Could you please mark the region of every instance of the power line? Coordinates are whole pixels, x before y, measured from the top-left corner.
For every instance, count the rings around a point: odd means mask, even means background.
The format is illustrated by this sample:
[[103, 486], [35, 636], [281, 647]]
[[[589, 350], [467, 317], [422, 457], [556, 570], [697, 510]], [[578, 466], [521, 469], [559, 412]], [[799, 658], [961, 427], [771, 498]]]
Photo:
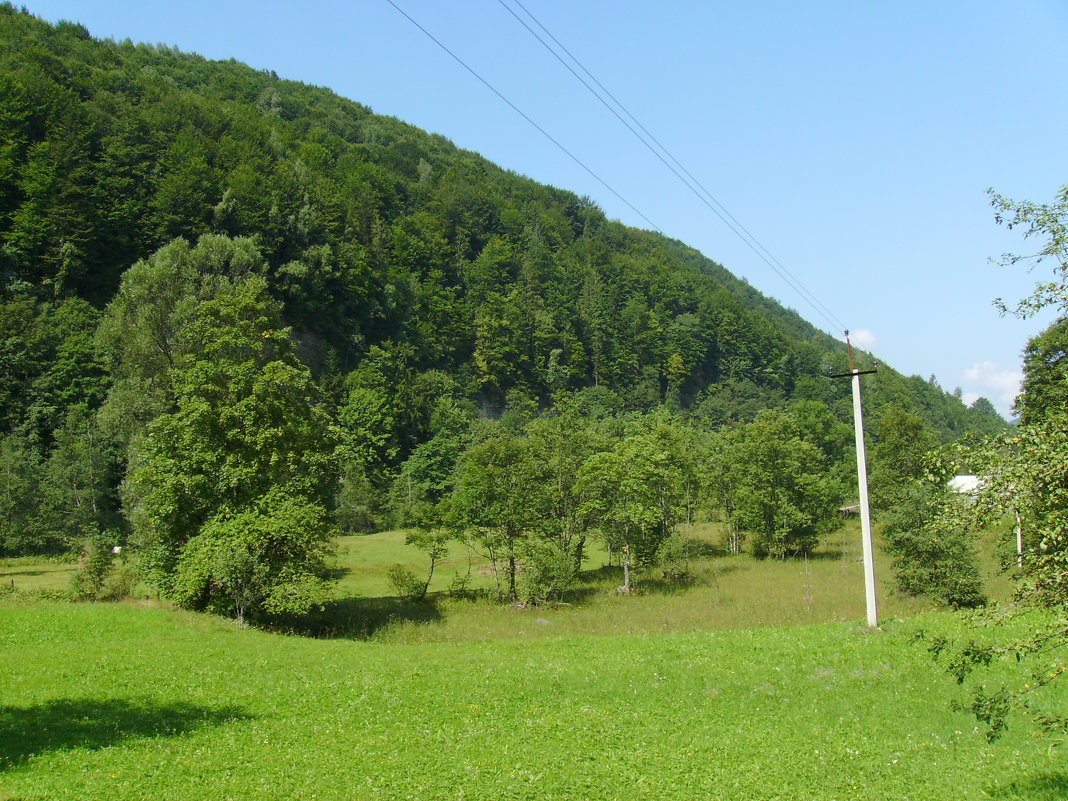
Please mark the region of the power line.
[[833, 327], [842, 328], [847, 327], [747, 229], [730, 212], [561, 42], [518, 0], [512, 0], [546, 35], [635, 125], [632, 125], [596, 90], [503, 0], [497, 1], [592, 94], [709, 209], [763, 261]]
[[552, 143], [647, 223], [658, 233], [662, 233], [661, 229], [588, 166], [566, 148], [470, 66], [402, 9], [392, 0], [385, 0], [392, 6], [404, 17], [470, 73]]

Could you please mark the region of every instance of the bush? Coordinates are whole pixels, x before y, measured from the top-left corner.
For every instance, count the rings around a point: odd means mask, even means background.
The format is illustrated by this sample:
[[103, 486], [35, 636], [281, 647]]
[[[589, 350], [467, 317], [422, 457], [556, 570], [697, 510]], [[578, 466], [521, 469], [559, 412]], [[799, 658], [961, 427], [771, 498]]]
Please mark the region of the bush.
[[82, 546], [78, 570], [72, 577], [70, 593], [71, 598], [76, 601], [105, 600], [106, 583], [112, 568], [115, 555], [113, 549], [120, 540], [118, 533], [111, 531], [99, 531], [86, 537]]
[[179, 561], [167, 588], [167, 597], [182, 607], [232, 616], [242, 623], [247, 615], [254, 618], [282, 614], [302, 614], [330, 599], [325, 577], [325, 559], [330, 549], [333, 530], [326, 511], [320, 505], [298, 498], [288, 498], [272, 495], [264, 498], [258, 506], [235, 514], [222, 514], [212, 519], [182, 548]]
[[693, 577], [690, 568], [690, 561], [700, 555], [701, 543], [675, 532], [665, 540], [658, 551], [657, 560], [666, 582], [683, 583], [690, 581]]
[[394, 564], [387, 571], [387, 579], [398, 597], [408, 600], [418, 600], [425, 596], [425, 584], [410, 570], [401, 564]]
[[520, 576], [519, 589], [520, 598], [527, 603], [536, 604], [561, 601], [565, 592], [572, 586], [577, 574], [577, 567], [574, 555], [563, 550], [553, 543], [543, 543], [531, 547], [525, 556], [524, 569]]
[[98, 597], [99, 600], [108, 601], [119, 601], [132, 597], [134, 590], [140, 579], [139, 573], [131, 564], [123, 562], [113, 564], [111, 570], [105, 580], [104, 585]]
[[924, 595], [938, 600], [954, 608], [973, 608], [986, 603], [982, 579], [976, 563], [976, 557], [965, 533], [956, 531], [943, 531], [929, 526], [916, 531], [895, 532], [886, 536], [887, 548], [892, 557], [896, 581], [901, 590], [912, 595]]
[[983, 582], [969, 532], [948, 513], [956, 501], [943, 494], [917, 494], [900, 499], [898, 504], [885, 515], [884, 539], [890, 555], [898, 588], [907, 594], [928, 596], [955, 608], [972, 608], [986, 604]]

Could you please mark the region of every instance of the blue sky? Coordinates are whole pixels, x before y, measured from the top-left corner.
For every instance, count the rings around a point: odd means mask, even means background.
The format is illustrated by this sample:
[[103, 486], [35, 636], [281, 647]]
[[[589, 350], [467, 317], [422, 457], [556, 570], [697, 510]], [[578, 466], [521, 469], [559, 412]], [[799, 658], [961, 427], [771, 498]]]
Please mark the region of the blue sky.
[[[1061, 0], [844, 2], [521, 0], [526, 8], [598, 78], [833, 315], [829, 322], [706, 208], [517, 22], [501, 3], [523, 13], [513, 0], [393, 0], [666, 233], [686, 242], [836, 336], [839, 319], [878, 357], [906, 374], [934, 375], [946, 390], [960, 386], [968, 399], [982, 393], [1007, 414], [1025, 341], [1053, 320], [1052, 314], [1030, 322], [998, 317], [993, 298], [1018, 299], [1046, 273], [999, 268], [988, 261], [1006, 251], [1026, 252], [1030, 243], [995, 225], [984, 189], [1046, 203], [1068, 179], [1068, 5]], [[45, 19], [82, 21], [95, 36], [166, 43], [213, 58], [233, 58], [291, 79], [314, 83], [445, 137], [514, 171], [594, 198], [609, 215], [644, 229], [649, 225], [487, 89], [384, 0], [289, 3], [188, 0], [182, 3], [29, 0], [28, 10]]]

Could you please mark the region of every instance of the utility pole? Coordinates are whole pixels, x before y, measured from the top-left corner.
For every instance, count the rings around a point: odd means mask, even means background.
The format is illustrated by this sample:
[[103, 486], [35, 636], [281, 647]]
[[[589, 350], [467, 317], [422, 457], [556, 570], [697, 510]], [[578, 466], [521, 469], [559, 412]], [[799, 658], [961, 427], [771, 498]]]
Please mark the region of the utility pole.
[[1015, 528], [1017, 551], [1017, 560], [1018, 568], [1022, 568], [1023, 558], [1023, 546], [1022, 523], [1021, 515], [1018, 508], [1014, 508], [1015, 522]]
[[832, 374], [831, 378], [852, 378], [852, 384], [859, 497], [866, 596], [867, 623], [870, 628], [878, 627], [878, 618], [871, 523], [870, 514], [861, 396], [860, 376], [877, 372], [877, 362], [875, 368], [868, 370], [855, 369], [852, 349], [848, 329], [845, 333], [850, 368], [848, 373]]

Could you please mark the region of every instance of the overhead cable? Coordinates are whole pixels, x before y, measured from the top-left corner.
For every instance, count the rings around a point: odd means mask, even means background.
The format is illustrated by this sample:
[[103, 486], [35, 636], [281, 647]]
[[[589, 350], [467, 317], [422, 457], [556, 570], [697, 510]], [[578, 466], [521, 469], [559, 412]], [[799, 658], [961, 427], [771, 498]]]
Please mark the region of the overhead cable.
[[[535, 31], [503, 0], [497, 1], [593, 95], [709, 209], [766, 264], [834, 328], [846, 328], [844, 324], [746, 228], [730, 212], [561, 42], [518, 0], [512, 0], [541, 30], [600, 90], [595, 89], [551, 46]], [[620, 110], [630, 121], [621, 116]]]
[[451, 50], [409, 15], [392, 0], [385, 0], [403, 16], [478, 80], [565, 154], [622, 202], [657, 232], [661, 234], [661, 229], [645, 215], [596, 173], [517, 106]]

